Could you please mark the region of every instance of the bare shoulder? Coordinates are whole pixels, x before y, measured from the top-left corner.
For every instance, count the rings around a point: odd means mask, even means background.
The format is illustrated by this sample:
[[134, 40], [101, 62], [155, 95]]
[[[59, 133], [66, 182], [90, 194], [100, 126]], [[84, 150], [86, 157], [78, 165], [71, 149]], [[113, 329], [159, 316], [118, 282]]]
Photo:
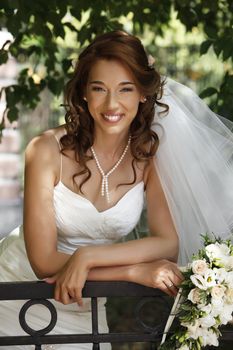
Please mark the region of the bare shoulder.
[[64, 133], [64, 128], [62, 127], [57, 127], [59, 128], [50, 129], [44, 132], [40, 135], [33, 138], [29, 143], [26, 148], [25, 153], [25, 157], [27, 161], [31, 161], [30, 160], [39, 158], [41, 162], [42, 161], [45, 160], [44, 161], [48, 160], [51, 162], [52, 159], [60, 154], [58, 142], [57, 142]]

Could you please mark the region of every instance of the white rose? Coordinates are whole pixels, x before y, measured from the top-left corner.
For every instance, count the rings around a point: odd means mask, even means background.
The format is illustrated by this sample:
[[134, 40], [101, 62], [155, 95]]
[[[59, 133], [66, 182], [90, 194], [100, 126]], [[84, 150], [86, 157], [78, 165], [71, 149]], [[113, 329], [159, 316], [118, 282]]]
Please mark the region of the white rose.
[[216, 321], [214, 317], [209, 314], [210, 315], [205, 316], [200, 318], [199, 321], [202, 327], [208, 328], [214, 326], [216, 323]]
[[223, 283], [227, 278], [228, 273], [225, 268], [215, 268], [213, 269], [216, 275], [216, 277], [219, 283]]
[[222, 308], [224, 304], [224, 300], [220, 298], [212, 298], [211, 302], [213, 307], [214, 312], [213, 310], [213, 312], [218, 313], [218, 314], [221, 313], [221, 308]]
[[194, 339], [197, 339], [200, 335], [200, 325], [199, 320], [196, 320], [194, 324], [181, 324], [187, 328], [187, 333], [188, 337], [190, 337]]
[[233, 256], [229, 256], [226, 261], [226, 268], [230, 270], [232, 270], [233, 268]]
[[197, 274], [204, 275], [205, 271], [206, 272], [208, 268], [208, 266], [205, 260], [196, 260], [192, 262], [191, 267], [194, 274]]
[[189, 293], [187, 298], [194, 304], [200, 304], [201, 302], [200, 290], [199, 288], [195, 288], [193, 289], [192, 289]]
[[225, 294], [226, 288], [225, 286], [220, 284], [221, 285], [217, 285], [212, 288], [211, 293], [212, 298], [217, 299], [221, 299], [223, 298]]
[[206, 304], [208, 305], [202, 305], [198, 306], [199, 309], [207, 314], [209, 314], [210, 313], [212, 309], [212, 305], [210, 304]]
[[210, 314], [214, 317], [218, 317], [222, 310], [224, 303], [222, 299], [212, 299], [211, 309]]
[[226, 274], [225, 281], [229, 288], [233, 288], [233, 271], [228, 272]]
[[217, 335], [212, 329], [208, 330], [207, 328], [203, 328], [202, 331], [201, 338], [202, 346], [204, 347], [208, 345], [218, 346], [219, 344]]
[[226, 303], [231, 304], [233, 304], [233, 288], [228, 288], [226, 292]]
[[220, 312], [219, 316], [221, 324], [226, 325], [231, 319], [232, 321], [232, 314], [233, 310], [232, 305], [226, 304], [224, 305], [223, 306], [221, 310], [221, 314]]
[[225, 266], [227, 262], [227, 258], [229, 257], [230, 251], [229, 247], [225, 244], [214, 243], [216, 244], [211, 244], [205, 247], [205, 250], [207, 255], [212, 262], [218, 266], [222, 267], [226, 267]]

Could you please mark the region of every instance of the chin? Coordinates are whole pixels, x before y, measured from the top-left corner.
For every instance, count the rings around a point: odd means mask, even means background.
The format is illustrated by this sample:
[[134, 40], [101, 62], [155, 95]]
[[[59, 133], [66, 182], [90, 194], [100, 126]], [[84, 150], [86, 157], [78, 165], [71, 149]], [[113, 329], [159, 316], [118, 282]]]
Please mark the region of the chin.
[[104, 129], [104, 131], [106, 134], [114, 136], [115, 135], [119, 135], [119, 136], [123, 134], [125, 134], [129, 132], [129, 127], [127, 128], [123, 128], [118, 126], [114, 126], [114, 127]]

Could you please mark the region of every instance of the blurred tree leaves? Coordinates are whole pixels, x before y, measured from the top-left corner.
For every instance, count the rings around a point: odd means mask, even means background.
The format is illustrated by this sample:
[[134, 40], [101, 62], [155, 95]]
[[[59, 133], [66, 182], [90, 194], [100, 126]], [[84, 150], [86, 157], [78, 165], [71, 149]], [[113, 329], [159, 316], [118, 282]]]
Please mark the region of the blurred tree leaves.
[[174, 3], [175, 8], [182, 23], [186, 26], [187, 30], [191, 30], [194, 26], [201, 25], [206, 36], [206, 40], [202, 44], [200, 48], [200, 54], [205, 54], [211, 46], [219, 59], [225, 63], [225, 74], [222, 83], [218, 89], [208, 87], [201, 93], [201, 97], [205, 97], [214, 96], [211, 106], [215, 109], [216, 112], [225, 116], [232, 120], [233, 120], [233, 41], [233, 0], [195, 0], [191, 1], [187, 0], [175, 0]]
[[[202, 98], [212, 96], [212, 105], [218, 113], [228, 116], [233, 115], [233, 71], [232, 67], [233, 55], [233, 2], [229, 0], [168, 0], [164, 1], [154, 0], [81, 0], [77, 1], [73, 0], [39, 0], [35, 1], [19, 0], [1, 0], [0, 9], [0, 27], [5, 28], [13, 35], [14, 41], [3, 46], [0, 50], [0, 64], [4, 64], [10, 55], [16, 58], [21, 64], [22, 68], [19, 73], [17, 83], [4, 89], [6, 96], [6, 112], [11, 121], [17, 120], [20, 103], [29, 108], [35, 108], [39, 101], [41, 92], [47, 87], [54, 95], [58, 96], [62, 93], [64, 85], [72, 70], [72, 61], [71, 52], [77, 53], [97, 35], [107, 31], [122, 28], [119, 18], [123, 15], [132, 14], [133, 34], [143, 34], [146, 25], [160, 36], [169, 24], [172, 9], [176, 11], [179, 18], [189, 32], [196, 26], [201, 26], [206, 35], [206, 39], [200, 47], [200, 54], [205, 54], [211, 46], [220, 60], [226, 62], [226, 72], [221, 85], [217, 88], [208, 87], [202, 94]], [[67, 29], [76, 37], [76, 47], [70, 47], [70, 52], [61, 51], [62, 45], [60, 40], [66, 40]], [[32, 70], [25, 66], [27, 61], [32, 63]], [[44, 69], [42, 76], [40, 70], [42, 65]], [[0, 127], [4, 129], [4, 119]]]

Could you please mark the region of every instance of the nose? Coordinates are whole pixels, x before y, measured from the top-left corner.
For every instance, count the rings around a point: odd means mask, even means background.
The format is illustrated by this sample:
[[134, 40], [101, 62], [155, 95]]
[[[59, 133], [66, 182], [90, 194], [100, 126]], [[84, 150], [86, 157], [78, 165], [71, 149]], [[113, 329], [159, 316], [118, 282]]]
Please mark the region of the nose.
[[109, 110], [114, 110], [117, 106], [118, 108], [118, 100], [117, 95], [113, 92], [109, 92], [106, 99], [106, 103]]

